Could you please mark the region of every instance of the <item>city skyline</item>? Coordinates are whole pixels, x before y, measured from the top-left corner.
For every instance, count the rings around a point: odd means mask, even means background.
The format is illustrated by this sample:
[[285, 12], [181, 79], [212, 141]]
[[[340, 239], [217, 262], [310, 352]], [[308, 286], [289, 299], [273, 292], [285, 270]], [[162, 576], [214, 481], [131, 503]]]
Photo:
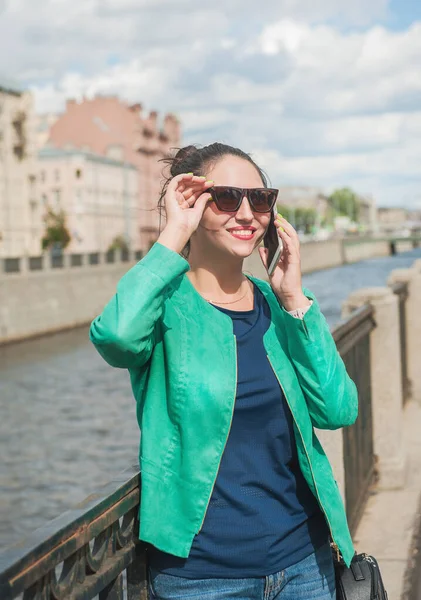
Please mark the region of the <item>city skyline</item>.
[[0, 74], [14, 79], [33, 92], [37, 113], [64, 111], [65, 99], [114, 94], [129, 102], [141, 102], [146, 109], [175, 113], [182, 120], [183, 142], [205, 144], [219, 139], [252, 153], [268, 173], [274, 185], [320, 185], [328, 192], [336, 187], [350, 186], [360, 194], [373, 194], [378, 206], [421, 207], [421, 140], [421, 77], [416, 70], [421, 61], [421, 7], [410, 1], [378, 0], [371, 3], [324, 0], [316, 5], [307, 0], [267, 2], [256, 11], [253, 3], [232, 1], [226, 8], [217, 0], [208, 8], [198, 8], [191, 0], [161, 1], [109, 0], [105, 1], [55, 0], [37, 2], [4, 0], [0, 5], [0, 33], [5, 51], [0, 58]]

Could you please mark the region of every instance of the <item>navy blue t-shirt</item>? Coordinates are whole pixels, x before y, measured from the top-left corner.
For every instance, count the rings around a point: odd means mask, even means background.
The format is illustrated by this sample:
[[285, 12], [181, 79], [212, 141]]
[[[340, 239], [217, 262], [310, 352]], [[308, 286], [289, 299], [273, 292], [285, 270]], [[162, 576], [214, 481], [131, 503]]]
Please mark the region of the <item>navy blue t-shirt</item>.
[[189, 557], [185, 559], [161, 551], [149, 544], [149, 562], [152, 567], [168, 574], [192, 578], [220, 577], [227, 578], [259, 577], [277, 572], [303, 559], [328, 540], [328, 530], [325, 519], [299, 468], [291, 412], [268, 360], [263, 344], [263, 336], [270, 324], [270, 309], [261, 291], [254, 286], [254, 309], [249, 311], [234, 311], [214, 306], [231, 317], [237, 342], [238, 377], [236, 401], [230, 432], [222, 457], [219, 470], [201, 531], [194, 538]]

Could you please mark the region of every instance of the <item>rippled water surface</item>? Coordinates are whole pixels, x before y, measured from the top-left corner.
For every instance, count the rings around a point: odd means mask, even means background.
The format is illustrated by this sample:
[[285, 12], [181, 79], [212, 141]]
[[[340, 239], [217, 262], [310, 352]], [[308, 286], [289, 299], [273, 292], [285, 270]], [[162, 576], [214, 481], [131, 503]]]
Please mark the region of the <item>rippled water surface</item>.
[[[58, 515], [108, 481], [118, 472], [137, 461], [139, 435], [127, 371], [110, 368], [99, 356], [89, 341], [87, 327], [52, 336], [0, 348], [0, 438], [1, 446], [0, 545], [5, 547]], [[384, 284], [391, 269], [409, 267], [416, 258], [421, 258], [421, 248], [395, 257], [375, 259], [356, 264], [327, 270], [304, 276], [304, 284], [315, 293], [330, 324], [334, 325], [340, 318], [340, 306], [351, 291], [363, 287]]]

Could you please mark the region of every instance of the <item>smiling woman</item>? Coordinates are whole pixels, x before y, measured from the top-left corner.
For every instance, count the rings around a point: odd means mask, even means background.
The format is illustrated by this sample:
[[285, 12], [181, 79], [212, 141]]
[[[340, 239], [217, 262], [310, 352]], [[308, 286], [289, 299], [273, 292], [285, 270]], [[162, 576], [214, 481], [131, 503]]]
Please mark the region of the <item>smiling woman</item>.
[[[205, 238], [199, 234], [207, 232], [221, 233], [219, 223], [214, 221], [217, 213], [221, 214], [225, 207], [230, 210], [224, 211], [232, 214], [224, 219], [237, 229], [245, 229], [245, 224], [240, 224], [232, 221], [232, 216], [236, 214], [242, 203], [241, 188], [233, 188], [236, 171], [247, 168], [248, 179], [252, 187], [267, 189], [267, 178], [263, 171], [253, 161], [249, 155], [238, 149], [216, 143], [199, 150], [194, 146], [188, 146], [180, 150], [175, 157], [163, 160], [170, 166], [170, 175], [163, 187], [158, 205], [161, 212], [165, 214], [167, 209], [164, 205], [167, 188], [172, 178], [181, 175], [186, 172], [199, 178], [199, 185], [204, 185], [203, 189], [197, 188], [199, 192], [205, 191], [209, 194], [207, 200], [214, 201], [216, 206], [205, 205], [203, 216], [197, 228], [188, 239], [183, 250], [186, 257], [189, 253], [190, 246], [198, 241], [200, 246], [207, 243]], [[275, 193], [270, 207], [263, 216], [264, 230], [268, 225], [268, 214], [276, 200]], [[248, 193], [246, 203], [250, 203], [250, 197]], [[259, 241], [263, 236], [261, 227]], [[212, 181], [216, 176], [219, 180]], [[231, 151], [227, 155], [227, 148]], [[191, 197], [195, 199], [198, 197], [193, 195]], [[210, 180], [207, 186], [206, 179]], [[254, 232], [259, 228], [254, 227]], [[254, 249], [256, 243], [251, 247]], [[236, 175], [241, 178], [241, 174]]]
[[[119, 281], [115, 295], [91, 325], [90, 336], [98, 351], [111, 366], [129, 369], [141, 432], [140, 463], [142, 472], [139, 537], [148, 547], [150, 592], [153, 599], [200, 598], [209, 591], [221, 599], [235, 594], [251, 600], [276, 597], [326, 600], [336, 598], [332, 548], [350, 565], [354, 550], [339, 489], [327, 458], [312, 428], [336, 429], [353, 423], [357, 415], [357, 396], [314, 295], [302, 287], [299, 238], [291, 225], [281, 217], [270, 220], [278, 191], [268, 187], [265, 175], [249, 155], [236, 148], [217, 143], [201, 148], [188, 146], [166, 161], [171, 169], [158, 202], [167, 223], [149, 253]], [[272, 222], [285, 248], [268, 282], [243, 274], [243, 262], [262, 241]], [[263, 265], [267, 264], [267, 248], [258, 248]]]

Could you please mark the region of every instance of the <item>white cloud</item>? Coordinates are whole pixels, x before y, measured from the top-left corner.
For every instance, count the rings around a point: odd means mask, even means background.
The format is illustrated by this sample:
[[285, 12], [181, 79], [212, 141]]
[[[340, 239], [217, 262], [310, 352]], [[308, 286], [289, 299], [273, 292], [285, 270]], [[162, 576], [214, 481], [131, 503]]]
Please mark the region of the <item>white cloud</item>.
[[184, 127], [196, 133], [216, 126], [227, 125], [231, 119], [231, 113], [226, 109], [215, 109], [203, 110], [198, 109], [194, 110], [182, 111], [178, 113], [179, 118], [182, 120]]
[[279, 185], [315, 184], [330, 189], [341, 186], [349, 185], [362, 194], [372, 193], [379, 205], [419, 205], [421, 197], [421, 175], [418, 168], [421, 163], [421, 146], [415, 138], [404, 142], [396, 147], [388, 147], [371, 152], [362, 151], [357, 154], [338, 153], [333, 155], [323, 156], [315, 156], [287, 157], [273, 150], [255, 152], [256, 158], [265, 169], [272, 174], [272, 180], [274, 184]]
[[292, 55], [297, 52], [302, 44], [311, 34], [311, 28], [306, 24], [298, 23], [291, 19], [284, 19], [279, 22], [269, 26], [262, 32], [259, 41], [260, 48], [263, 54], [267, 54], [271, 55], [278, 54], [284, 50]]
[[411, 100], [412, 96], [421, 97], [421, 73], [417, 67], [421, 62], [421, 23], [416, 23], [409, 29], [403, 32], [395, 33], [380, 27], [374, 27], [362, 33], [343, 34], [331, 27], [325, 26], [311, 27], [288, 20], [283, 20], [266, 28], [258, 39], [261, 54], [287, 54], [290, 65], [283, 87], [295, 108], [302, 111], [337, 114], [376, 111], [387, 111], [391, 105]]
[[270, 166], [269, 173], [273, 181], [330, 185], [355, 184], [363, 192], [376, 191], [380, 201], [396, 203], [417, 195], [420, 186], [421, 80], [421, 22], [396, 33], [377, 22], [387, 17], [388, 0], [320, 0], [269, 0], [256, 7], [254, 0], [215, 1], [201, 8], [192, 0], [63, 0], [7, 0], [0, 22], [0, 45], [8, 51], [0, 53], [0, 72], [28, 81], [35, 92], [37, 111], [62, 110], [66, 98], [97, 94], [117, 94], [129, 101], [140, 101], [146, 108], [178, 112], [183, 122], [186, 142], [205, 143], [219, 139], [261, 154]]
[[[219, 40], [236, 38], [243, 43], [267, 23], [277, 21], [283, 18], [297, 19], [302, 22], [317, 23], [327, 19], [339, 19], [344, 23], [369, 23], [385, 14], [388, 0], [372, 0], [368, 3], [364, 0], [317, 0], [266, 0], [257, 6], [255, 0], [215, 0], [210, 4], [199, 6], [195, 0], [98, 0], [3, 0], [4, 5], [0, 21], [0, 38], [4, 51], [0, 53], [0, 72], [10, 70], [20, 73], [31, 68], [44, 69], [47, 64], [55, 70], [56, 77], [60, 77], [76, 63], [86, 72], [94, 72], [105, 65], [109, 54], [116, 54], [123, 60], [132, 60], [138, 52], [144, 52], [157, 45], [171, 47], [176, 52], [195, 40], [203, 40], [211, 51], [213, 46], [219, 45]], [[193, 53], [191, 60], [196, 58]]]

